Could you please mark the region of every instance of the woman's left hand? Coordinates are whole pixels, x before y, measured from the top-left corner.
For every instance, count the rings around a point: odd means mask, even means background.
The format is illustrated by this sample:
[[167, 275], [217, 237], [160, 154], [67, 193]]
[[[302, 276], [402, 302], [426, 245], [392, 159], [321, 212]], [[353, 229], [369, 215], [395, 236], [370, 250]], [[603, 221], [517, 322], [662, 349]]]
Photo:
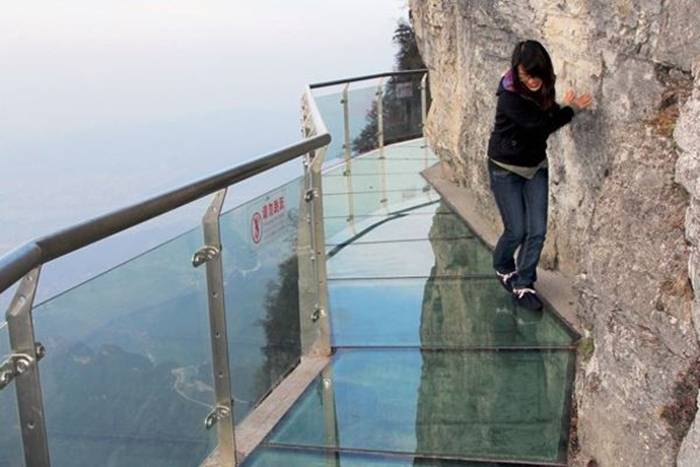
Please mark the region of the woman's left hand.
[[591, 95], [590, 94], [586, 94], [576, 97], [573, 101], [573, 106], [577, 107], [579, 109], [583, 109], [587, 108], [592, 104], [593, 100]]

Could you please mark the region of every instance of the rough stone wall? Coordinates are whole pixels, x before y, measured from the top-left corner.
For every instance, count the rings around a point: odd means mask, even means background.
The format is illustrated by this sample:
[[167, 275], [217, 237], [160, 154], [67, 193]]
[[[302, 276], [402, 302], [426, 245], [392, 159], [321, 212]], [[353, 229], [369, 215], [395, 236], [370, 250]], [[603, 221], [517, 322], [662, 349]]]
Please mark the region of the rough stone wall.
[[[489, 188], [485, 162], [486, 145], [493, 122], [497, 81], [509, 65], [511, 50], [517, 41], [531, 37], [545, 43], [554, 61], [559, 97], [567, 87], [594, 94], [595, 107], [576, 116], [574, 123], [550, 138], [550, 223], [542, 265], [570, 275], [579, 293], [578, 312], [585, 327], [587, 350], [579, 362], [576, 391], [579, 451], [574, 453], [579, 464], [595, 458], [599, 465], [673, 465], [694, 410], [685, 406], [688, 394], [697, 395], [696, 372], [700, 317], [688, 276], [699, 287], [696, 247], [700, 234], [697, 90], [688, 98], [697, 69], [690, 69], [700, 56], [700, 3], [696, 0], [659, 1], [645, 0], [410, 0], [413, 21], [422, 56], [429, 68], [433, 102], [426, 131], [436, 153], [452, 167], [456, 182], [469, 188], [478, 200], [480, 211], [496, 225], [500, 222]], [[700, 459], [700, 452], [687, 440], [682, 449]]]
[[[683, 185], [690, 195], [690, 203], [686, 212], [685, 223], [686, 237], [690, 244], [690, 253], [688, 265], [688, 269], [693, 288], [696, 292], [692, 310], [696, 332], [700, 337], [700, 268], [700, 112], [700, 59], [694, 65], [693, 74], [695, 78], [694, 88], [691, 96], [683, 107], [674, 133], [674, 137], [680, 149], [681, 153], [676, 166], [676, 180]], [[678, 467], [690, 467], [700, 465], [700, 417], [696, 417], [694, 422], [683, 442], [678, 459]], [[693, 377], [696, 384], [700, 378], [700, 360], [691, 371], [690, 385]], [[698, 396], [696, 407], [700, 406], [700, 396]], [[695, 402], [692, 398], [686, 404]]]

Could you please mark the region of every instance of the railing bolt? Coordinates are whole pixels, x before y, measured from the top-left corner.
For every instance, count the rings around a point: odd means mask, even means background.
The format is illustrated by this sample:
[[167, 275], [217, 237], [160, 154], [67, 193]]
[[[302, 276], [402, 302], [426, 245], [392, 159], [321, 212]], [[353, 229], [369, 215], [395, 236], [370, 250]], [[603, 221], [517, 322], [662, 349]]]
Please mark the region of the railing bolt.
[[313, 189], [309, 189], [305, 192], [304, 196], [304, 200], [308, 202], [312, 201], [317, 194], [315, 190]]
[[315, 305], [314, 309], [310, 316], [312, 321], [315, 322], [322, 316], [325, 316], [325, 314], [320, 306], [318, 305], [319, 304]]
[[8, 371], [3, 371], [0, 375], [0, 388], [3, 388], [8, 385], [12, 381], [13, 377], [13, 376], [12, 372]]
[[20, 357], [16, 359], [15, 364], [15, 370], [17, 375], [20, 375], [26, 372], [30, 367], [31, 362], [28, 358], [24, 357]]
[[42, 344], [37, 342], [35, 345], [35, 351], [37, 358], [37, 359], [41, 359], [45, 356], [46, 352], [46, 347]]

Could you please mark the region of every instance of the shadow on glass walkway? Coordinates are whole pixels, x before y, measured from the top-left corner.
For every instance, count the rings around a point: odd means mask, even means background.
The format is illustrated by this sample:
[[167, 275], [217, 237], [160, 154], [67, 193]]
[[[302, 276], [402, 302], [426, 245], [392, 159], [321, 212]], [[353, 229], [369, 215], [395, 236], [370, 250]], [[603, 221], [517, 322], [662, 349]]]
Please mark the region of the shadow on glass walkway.
[[[565, 465], [576, 336], [548, 308], [539, 313], [517, 308], [493, 276], [489, 250], [446, 205], [419, 173], [438, 161], [421, 136], [429, 101], [425, 69], [311, 85], [303, 96], [304, 140], [284, 149], [115, 212], [35, 240], [0, 258], [0, 292], [18, 285], [5, 321], [0, 321], [0, 466], [30, 465], [194, 466], [202, 464], [290, 467]], [[37, 305], [33, 303], [41, 265], [209, 194], [212, 200], [198, 227]], [[303, 173], [275, 189], [232, 209], [223, 209], [227, 187], [301, 156]], [[309, 360], [318, 367], [289, 401], [291, 408], [272, 420], [269, 428], [253, 427], [260, 439], [245, 446], [245, 426]]]

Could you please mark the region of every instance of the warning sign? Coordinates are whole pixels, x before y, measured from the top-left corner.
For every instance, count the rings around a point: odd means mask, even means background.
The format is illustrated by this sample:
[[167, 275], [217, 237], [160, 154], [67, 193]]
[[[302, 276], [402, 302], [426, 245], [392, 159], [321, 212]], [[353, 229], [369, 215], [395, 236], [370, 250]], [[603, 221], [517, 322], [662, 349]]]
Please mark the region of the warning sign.
[[251, 222], [251, 237], [254, 243], [257, 244], [259, 243], [262, 237], [262, 217], [259, 212], [255, 212], [252, 217]]
[[413, 97], [413, 84], [410, 82], [406, 82], [402, 83], [396, 83], [396, 98], [409, 98]]
[[261, 200], [261, 204], [257, 208], [251, 215], [250, 233], [252, 242], [258, 246], [262, 242], [272, 240], [281, 234], [284, 230], [286, 214], [286, 204], [284, 194], [271, 199]]

